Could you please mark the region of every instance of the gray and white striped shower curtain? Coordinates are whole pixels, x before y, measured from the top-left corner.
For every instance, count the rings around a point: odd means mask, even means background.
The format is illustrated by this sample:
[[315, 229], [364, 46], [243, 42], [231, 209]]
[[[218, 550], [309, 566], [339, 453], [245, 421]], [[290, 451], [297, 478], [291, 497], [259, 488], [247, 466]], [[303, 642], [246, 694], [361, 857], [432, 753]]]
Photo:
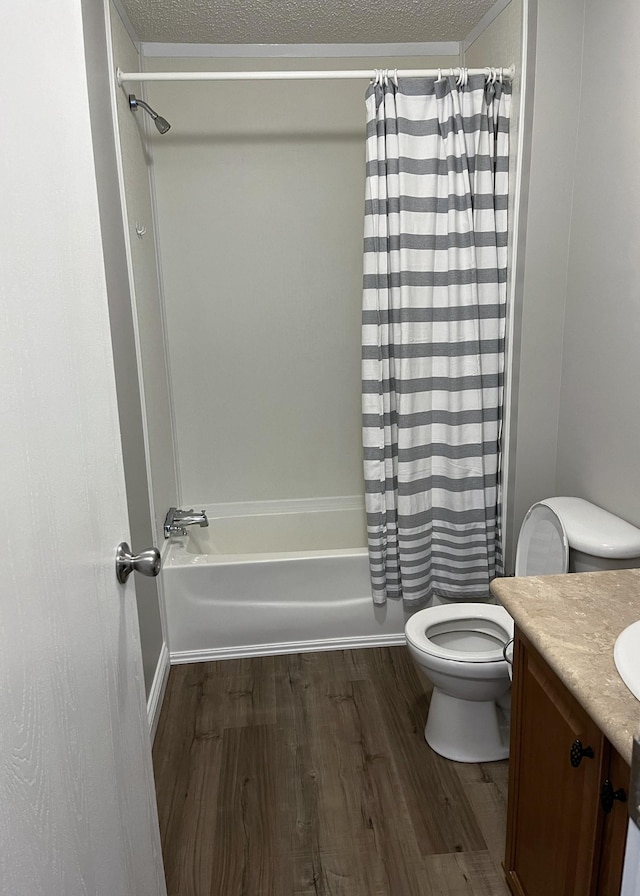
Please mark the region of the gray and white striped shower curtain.
[[418, 607], [436, 596], [451, 599], [486, 598], [490, 580], [501, 572], [499, 462], [503, 389], [505, 312], [506, 304], [509, 84], [487, 83], [484, 76], [470, 76], [465, 87], [458, 87], [454, 77], [403, 80], [370, 86], [366, 94], [367, 146], [363, 312], [363, 443], [370, 567], [374, 603], [401, 597], [408, 609]]

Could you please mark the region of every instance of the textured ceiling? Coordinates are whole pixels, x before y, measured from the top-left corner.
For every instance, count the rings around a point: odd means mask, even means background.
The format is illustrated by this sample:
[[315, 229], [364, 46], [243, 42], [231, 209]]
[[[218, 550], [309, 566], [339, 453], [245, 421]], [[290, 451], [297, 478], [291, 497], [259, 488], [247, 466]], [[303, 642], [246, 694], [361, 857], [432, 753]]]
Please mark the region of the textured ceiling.
[[314, 0], [120, 0], [139, 39], [154, 42], [278, 44], [283, 43], [378, 43], [456, 41], [463, 40], [487, 11], [494, 5], [495, 0], [391, 0]]

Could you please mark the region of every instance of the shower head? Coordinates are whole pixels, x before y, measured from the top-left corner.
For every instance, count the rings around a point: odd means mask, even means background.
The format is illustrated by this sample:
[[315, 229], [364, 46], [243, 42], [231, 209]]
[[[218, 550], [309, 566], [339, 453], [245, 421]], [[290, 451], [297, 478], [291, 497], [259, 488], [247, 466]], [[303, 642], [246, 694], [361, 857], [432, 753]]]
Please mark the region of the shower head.
[[145, 102], [139, 99], [133, 94], [129, 94], [128, 98], [130, 109], [134, 112], [138, 107], [142, 107], [152, 118], [156, 127], [160, 134], [164, 134], [169, 130], [171, 126], [167, 120], [160, 116]]

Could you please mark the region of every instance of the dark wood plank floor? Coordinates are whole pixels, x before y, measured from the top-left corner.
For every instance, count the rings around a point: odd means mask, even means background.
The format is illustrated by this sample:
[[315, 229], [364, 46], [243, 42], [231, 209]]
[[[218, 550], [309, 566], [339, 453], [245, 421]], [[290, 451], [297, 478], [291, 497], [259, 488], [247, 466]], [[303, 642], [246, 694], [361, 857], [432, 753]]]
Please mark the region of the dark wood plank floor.
[[153, 752], [164, 858], [169, 896], [418, 896], [508, 896], [500, 865], [504, 852], [507, 762], [468, 765], [449, 762], [432, 752], [422, 737], [429, 699], [405, 648], [399, 647], [253, 658], [172, 667]]

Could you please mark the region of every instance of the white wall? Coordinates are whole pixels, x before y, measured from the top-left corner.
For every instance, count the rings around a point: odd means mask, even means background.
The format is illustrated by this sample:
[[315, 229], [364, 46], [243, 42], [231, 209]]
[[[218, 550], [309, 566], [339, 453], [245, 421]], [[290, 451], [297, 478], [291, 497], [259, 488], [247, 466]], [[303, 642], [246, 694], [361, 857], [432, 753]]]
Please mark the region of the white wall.
[[636, 0], [610, 0], [606, 3], [587, 0], [584, 36], [584, 50], [568, 270], [557, 462], [557, 487], [560, 492], [581, 495], [640, 526], [640, 413], [640, 143], [640, 122], [635, 84], [637, 77], [637, 49], [640, 44], [640, 6]]
[[[116, 91], [119, 134], [126, 192], [126, 209], [133, 275], [133, 301], [139, 352], [140, 372], [143, 388], [147, 449], [151, 476], [152, 498], [157, 544], [163, 544], [162, 526], [167, 510], [177, 502], [176, 469], [173, 446], [172, 422], [166, 354], [164, 345], [163, 314], [157, 264], [150, 177], [154, 136], [159, 136], [154, 128], [148, 130], [149, 118], [141, 109], [134, 113], [129, 109], [127, 94], [133, 92], [141, 96], [138, 84]], [[114, 64], [125, 71], [139, 70], [141, 63], [138, 53], [113, 6], [111, 16]], [[136, 233], [136, 224], [146, 227], [146, 234], [140, 239]]]
[[[108, 292], [110, 321], [127, 492], [128, 512], [132, 546], [135, 551], [143, 550], [155, 543], [149, 503], [149, 484], [147, 474], [142, 406], [137, 364], [134, 328], [117, 170], [116, 151], [112, 122], [111, 99], [107, 71], [108, 62], [105, 20], [102, 8], [89, 0], [83, 0], [83, 24], [85, 36], [85, 56], [88, 80], [93, 147], [96, 170], [105, 268]], [[163, 644], [158, 587], [158, 579], [142, 579], [137, 583], [136, 597], [143, 661], [146, 695], [150, 695]]]
[[575, 161], [579, 103], [583, 21], [583, 0], [568, 0], [560, 4], [552, 0], [539, 0], [537, 7], [537, 27], [535, 36], [535, 72], [530, 174], [526, 220], [526, 249], [521, 305], [521, 337], [518, 386], [515, 398], [516, 445], [511, 544], [515, 544], [518, 530], [528, 507], [536, 501], [557, 493], [556, 464], [565, 305], [568, 272], [567, 267], [573, 196], [573, 171]]
[[[525, 155], [524, 164], [528, 164], [527, 145], [521, 146], [521, 110], [525, 60], [523, 53], [525, 0], [512, 0], [493, 21], [464, 51], [464, 65], [471, 67], [483, 67], [489, 65], [500, 67], [515, 66], [515, 76], [512, 82], [512, 95], [510, 125], [509, 238], [508, 299], [506, 353], [508, 369], [505, 374], [504, 443], [506, 455], [502, 469], [507, 482], [503, 490], [503, 545], [507, 566], [510, 566], [514, 550], [513, 527], [515, 474], [513, 461], [516, 455], [517, 388], [520, 352], [523, 285], [524, 231], [528, 176], [528, 169], [519, 181], [517, 168], [521, 163], [521, 156]], [[527, 96], [533, 95], [529, 86]]]
[[523, 0], [511, 0], [504, 9], [491, 23], [467, 48], [464, 53], [464, 65], [470, 67], [482, 67], [490, 65], [507, 67], [513, 63], [516, 67], [516, 77], [513, 83], [513, 89], [514, 95], [521, 78], [520, 66], [522, 45], [522, 32]]
[[[361, 81], [200, 83], [150, 84], [149, 101], [174, 127], [153, 145], [182, 504], [361, 494], [363, 490], [361, 453], [360, 334], [364, 184], [364, 85]], [[146, 67], [161, 70], [211, 68], [335, 68], [336, 60], [151, 59]], [[457, 64], [450, 56], [415, 60], [340, 59], [340, 68], [419, 67]]]
[[[183, 497], [187, 503], [359, 492], [361, 487], [359, 429], [359, 361], [345, 349], [359, 342], [360, 234], [362, 191], [362, 85], [346, 82], [339, 85], [152, 85], [149, 98], [175, 124], [168, 136], [155, 138], [169, 333]], [[637, 179], [632, 158], [637, 125], [626, 113], [627, 91], [609, 85], [630, 82], [638, 24], [635, 4], [625, 0], [606, 5], [592, 0], [527, 0], [535, 62], [524, 268], [518, 311], [521, 317], [518, 375], [513, 405], [516, 440], [511, 545], [528, 505], [556, 492], [583, 494], [632, 520], [636, 520], [634, 449], [638, 440], [633, 409], [637, 387]], [[467, 50], [465, 63], [511, 62], [517, 42], [519, 2], [514, 1]], [[300, 66], [300, 60], [223, 60], [221, 67]], [[209, 67], [213, 61], [149, 59], [148, 68]], [[607, 121], [601, 132], [593, 131], [596, 108]], [[328, 136], [318, 149], [316, 118]], [[309, 234], [323, 251], [309, 253]], [[381, 63], [354, 59], [357, 68]], [[611, 139], [615, 124], [622, 136]]]
[[637, 459], [640, 428], [636, 411], [640, 381], [640, 251], [640, 179], [637, 153], [640, 125], [634, 113], [633, 84], [635, 51], [640, 37], [640, 7], [630, 0], [605, 3], [594, 0], [573, 0], [560, 4], [552, 0], [539, 0], [535, 92], [518, 404], [515, 526], [519, 525], [528, 505], [553, 493], [583, 496], [640, 526], [640, 470]]
[[[106, 252], [107, 272], [123, 282], [110, 282], [109, 295], [121, 425], [123, 435], [133, 551], [137, 553], [155, 544], [161, 547], [163, 543], [162, 523], [167, 510], [177, 501], [177, 494], [167, 373], [155, 248], [148, 165], [144, 142], [140, 135], [140, 123], [129, 110], [126, 93], [117, 90], [118, 121], [126, 195], [127, 225], [134, 279], [129, 282], [119, 187], [113, 158], [111, 179], [100, 184], [100, 213], [118, 217], [122, 241], [117, 257]], [[137, 576], [136, 590], [146, 692], [153, 713], [166, 672], [163, 665], [168, 657], [162, 621], [162, 586], [160, 580]], [[111, 6], [111, 36], [115, 65], [127, 70], [136, 69], [140, 63], [139, 57], [115, 9]], [[92, 98], [92, 119], [97, 161], [113, 137], [110, 100], [98, 107], [98, 96]], [[147, 233], [142, 241], [135, 234], [136, 222], [146, 226]], [[106, 57], [96, 75], [104, 85]], [[93, 17], [102, 22], [102, 10], [98, 8]], [[140, 384], [144, 393], [141, 401]]]

